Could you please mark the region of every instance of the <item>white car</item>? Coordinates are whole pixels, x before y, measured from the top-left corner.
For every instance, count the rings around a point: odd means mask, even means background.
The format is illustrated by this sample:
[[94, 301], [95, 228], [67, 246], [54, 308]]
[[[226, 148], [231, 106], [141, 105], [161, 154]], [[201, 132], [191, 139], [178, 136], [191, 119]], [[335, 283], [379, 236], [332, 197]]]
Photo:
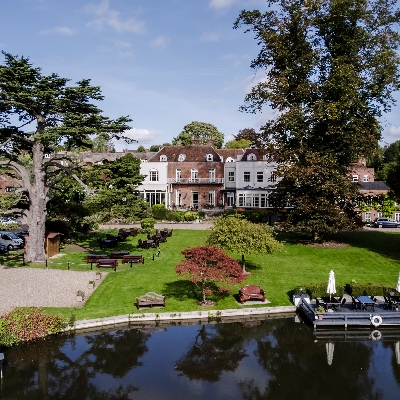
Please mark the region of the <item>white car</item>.
[[13, 233], [12, 232], [4, 231], [0, 231], [0, 244], [2, 244], [7, 247], [7, 250], [11, 251], [11, 250], [23, 248], [24, 244], [23, 240]]

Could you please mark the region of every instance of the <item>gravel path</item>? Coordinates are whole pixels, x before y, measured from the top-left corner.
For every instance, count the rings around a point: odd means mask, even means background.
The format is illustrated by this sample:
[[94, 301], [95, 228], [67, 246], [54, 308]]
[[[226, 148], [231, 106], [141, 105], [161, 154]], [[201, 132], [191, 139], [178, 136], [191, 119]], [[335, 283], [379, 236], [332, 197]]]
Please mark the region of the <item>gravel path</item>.
[[[86, 272], [29, 268], [0, 266], [0, 316], [11, 311], [16, 307], [26, 307], [30, 306], [43, 307], [82, 307], [84, 302], [76, 302], [76, 292], [80, 290], [84, 291], [86, 301], [95, 289], [88, 289], [87, 284], [90, 280], [94, 280], [97, 285], [99, 281], [95, 280], [95, 271]], [[212, 227], [212, 221], [197, 223], [174, 223], [156, 224], [156, 229], [163, 229], [166, 227], [170, 229], [180, 229], [203, 230], [208, 229]], [[104, 229], [124, 228], [126, 226], [120, 225], [104, 225], [99, 228]], [[128, 226], [141, 226], [133, 224]], [[103, 277], [106, 273], [102, 272]]]
[[[0, 295], [0, 316], [11, 311], [16, 307], [23, 306], [54, 307], [79, 307], [83, 306], [84, 302], [77, 302], [76, 297], [76, 292], [81, 289], [85, 294], [85, 301], [93, 293], [94, 289], [88, 289], [87, 285], [90, 280], [94, 280], [96, 283], [101, 282], [95, 280], [95, 271], [86, 272], [55, 270], [32, 268], [10, 267], [0, 266], [0, 280], [1, 284]], [[102, 273], [103, 276], [107, 273]]]

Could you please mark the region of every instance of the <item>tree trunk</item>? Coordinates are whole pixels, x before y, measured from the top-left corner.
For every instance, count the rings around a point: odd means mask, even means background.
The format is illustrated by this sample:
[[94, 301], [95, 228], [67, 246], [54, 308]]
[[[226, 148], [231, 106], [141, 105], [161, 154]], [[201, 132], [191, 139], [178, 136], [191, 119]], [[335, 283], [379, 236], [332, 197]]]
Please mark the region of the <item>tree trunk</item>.
[[242, 265], [243, 273], [246, 274], [247, 272], [246, 273], [245, 262], [245, 258], [243, 253], [242, 256]]
[[46, 208], [48, 200], [48, 188], [46, 187], [45, 176], [45, 172], [42, 165], [44, 155], [43, 144], [35, 143], [32, 148], [33, 162], [33, 181], [29, 193], [29, 208], [26, 213], [28, 226], [29, 226], [29, 238], [27, 242], [26, 255], [26, 261], [31, 262], [45, 262], [45, 257], [44, 242], [45, 234]]

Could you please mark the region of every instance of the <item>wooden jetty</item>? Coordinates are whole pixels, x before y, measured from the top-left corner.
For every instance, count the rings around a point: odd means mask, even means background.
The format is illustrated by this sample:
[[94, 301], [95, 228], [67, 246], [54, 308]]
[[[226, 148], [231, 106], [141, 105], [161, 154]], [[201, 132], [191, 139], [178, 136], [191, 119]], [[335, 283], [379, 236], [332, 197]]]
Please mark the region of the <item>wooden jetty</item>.
[[354, 310], [351, 305], [345, 305], [341, 307], [340, 311], [333, 310], [329, 310], [329, 312], [316, 312], [316, 304], [311, 304], [305, 299], [301, 299], [297, 306], [299, 311], [302, 313], [306, 321], [313, 325], [314, 329], [320, 328], [343, 327], [346, 329], [350, 326], [353, 327], [361, 327], [369, 326], [373, 328], [376, 328], [380, 326], [387, 327], [400, 327], [400, 311], [386, 309], [385, 304], [383, 303], [376, 303], [374, 311], [366, 311]]

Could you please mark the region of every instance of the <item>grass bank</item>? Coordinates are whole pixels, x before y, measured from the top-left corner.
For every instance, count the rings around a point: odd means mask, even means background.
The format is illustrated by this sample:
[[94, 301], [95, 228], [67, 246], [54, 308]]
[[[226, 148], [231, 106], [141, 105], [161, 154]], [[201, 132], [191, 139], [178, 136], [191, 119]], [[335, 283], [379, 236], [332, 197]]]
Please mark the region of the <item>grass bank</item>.
[[[284, 251], [270, 255], [246, 255], [246, 269], [251, 273], [243, 284], [258, 284], [264, 289], [271, 306], [291, 305], [291, 291], [296, 286], [314, 282], [327, 282], [328, 274], [331, 269], [335, 271], [337, 285], [344, 285], [354, 279], [358, 282], [392, 284], [396, 284], [400, 268], [400, 233], [392, 233], [378, 231], [342, 232], [331, 238], [347, 245], [338, 247], [319, 247], [302, 244], [303, 234], [279, 234], [278, 239], [285, 241]], [[118, 266], [117, 272], [109, 271], [108, 275], [88, 300], [83, 307], [72, 309], [62, 308], [46, 309], [51, 313], [56, 312], [69, 318], [73, 312], [78, 320], [126, 314], [130, 313], [159, 312], [159, 310], [137, 310], [134, 304], [136, 297], [150, 291], [161, 293], [167, 296], [165, 312], [173, 312], [205, 310], [197, 305], [199, 297], [193, 284], [177, 276], [174, 269], [175, 265], [182, 260], [181, 251], [188, 247], [204, 245], [209, 232], [205, 231], [176, 230], [166, 243], [161, 244], [161, 251], [158, 257], [156, 249], [142, 250], [137, 248], [137, 239], [142, 236], [131, 238], [126, 242], [120, 244], [118, 249], [143, 254], [145, 258], [145, 264], [133, 264], [132, 270], [128, 264]], [[74, 251], [74, 246], [61, 250], [66, 255], [49, 261], [49, 268], [67, 269], [68, 261], [71, 269], [86, 271], [91, 268], [86, 262], [86, 253]], [[239, 286], [234, 288], [233, 292], [216, 298], [218, 304], [212, 309], [233, 309], [242, 307], [235, 302]], [[85, 238], [79, 245], [92, 248], [91, 252], [102, 252], [96, 246], [95, 236]], [[230, 254], [240, 261], [241, 254]], [[21, 260], [15, 259], [12, 263], [21, 265]], [[0, 259], [4, 266], [9, 261]], [[43, 264], [35, 267], [44, 268]]]

